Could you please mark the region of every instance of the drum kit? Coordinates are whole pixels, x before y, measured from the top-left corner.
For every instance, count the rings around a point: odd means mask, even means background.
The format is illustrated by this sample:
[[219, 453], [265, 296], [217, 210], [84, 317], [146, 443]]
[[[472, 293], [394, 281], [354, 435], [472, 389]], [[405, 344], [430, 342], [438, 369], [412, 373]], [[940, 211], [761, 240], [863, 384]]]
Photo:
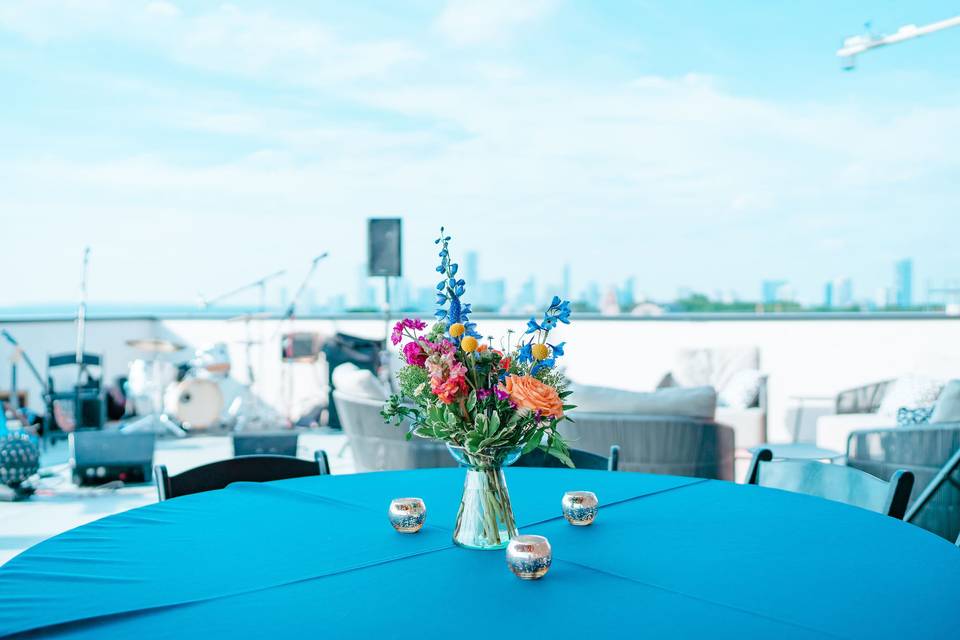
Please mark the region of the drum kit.
[[127, 387], [129, 401], [138, 417], [128, 421], [121, 429], [125, 431], [139, 431], [168, 432], [178, 436], [219, 427], [241, 430], [261, 428], [260, 423], [276, 424], [278, 417], [253, 394], [251, 387], [253, 382], [252, 372], [246, 385], [231, 378], [231, 361], [227, 344], [218, 343], [196, 350], [191, 358], [177, 364], [168, 359], [160, 359], [187, 349], [185, 345], [163, 339], [133, 339], [125, 341], [128, 346], [142, 353], [144, 357], [135, 359], [130, 363]]

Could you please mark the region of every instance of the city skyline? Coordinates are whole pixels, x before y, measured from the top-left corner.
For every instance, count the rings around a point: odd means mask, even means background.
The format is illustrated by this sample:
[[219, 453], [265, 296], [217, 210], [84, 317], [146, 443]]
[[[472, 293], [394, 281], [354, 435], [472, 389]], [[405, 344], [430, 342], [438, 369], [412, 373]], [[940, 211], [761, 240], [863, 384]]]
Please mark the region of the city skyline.
[[432, 239], [443, 224], [453, 232], [457, 259], [478, 251], [482, 281], [503, 280], [506, 298], [529, 296], [529, 280], [611, 305], [610, 290], [635, 277], [635, 295], [670, 301], [686, 290], [724, 299], [759, 297], [763, 280], [788, 280], [793, 297], [808, 305], [823, 301], [825, 282], [850, 277], [857, 299], [873, 299], [891, 285], [891, 264], [913, 255], [915, 300], [960, 274], [952, 241], [960, 233], [959, 184], [956, 31], [871, 53], [853, 72], [842, 73], [833, 52], [869, 18], [879, 32], [940, 19], [952, 9], [945, 1], [895, 5], [694, 3], [706, 31], [689, 21], [691, 6], [663, 3], [484, 2], [482, 25], [470, 0], [429, 0], [401, 8], [384, 2], [369, 10], [345, 3], [238, 1], [100, 0], [94, 3], [9, 1], [0, 3], [0, 70], [11, 99], [0, 104], [0, 214], [8, 241], [0, 259], [10, 277], [0, 289], [0, 307], [76, 300], [82, 249], [91, 246], [89, 299], [129, 304], [189, 304], [285, 268], [288, 274], [271, 285], [272, 299], [296, 289], [314, 256], [329, 250], [312, 283], [317, 303], [351, 290], [365, 256], [365, 220], [382, 216], [404, 217], [404, 268], [413, 288], [428, 285], [434, 264]]

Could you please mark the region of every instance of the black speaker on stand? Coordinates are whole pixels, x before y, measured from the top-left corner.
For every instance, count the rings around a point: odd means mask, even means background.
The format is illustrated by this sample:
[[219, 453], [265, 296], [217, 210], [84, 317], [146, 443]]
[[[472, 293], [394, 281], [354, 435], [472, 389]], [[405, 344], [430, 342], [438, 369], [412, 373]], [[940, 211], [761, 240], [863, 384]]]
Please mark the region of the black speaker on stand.
[[380, 354], [380, 379], [392, 385], [390, 370], [390, 354], [386, 347], [387, 338], [390, 334], [391, 304], [390, 277], [399, 278], [402, 274], [402, 218], [371, 218], [368, 222], [368, 276], [383, 277], [385, 285], [385, 328], [384, 347]]
[[368, 275], [374, 277], [400, 277], [402, 273], [402, 218], [374, 218], [368, 220]]

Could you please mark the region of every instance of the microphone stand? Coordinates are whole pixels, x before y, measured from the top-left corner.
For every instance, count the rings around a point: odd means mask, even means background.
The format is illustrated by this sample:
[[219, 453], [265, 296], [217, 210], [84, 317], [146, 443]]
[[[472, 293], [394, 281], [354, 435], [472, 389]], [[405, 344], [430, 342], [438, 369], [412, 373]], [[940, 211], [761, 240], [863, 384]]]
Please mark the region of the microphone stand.
[[[271, 342], [272, 343], [282, 331], [285, 323], [290, 323], [294, 320], [296, 312], [296, 305], [306, 289], [315, 272], [320, 261], [328, 257], [329, 253], [325, 251], [313, 259], [309, 269], [299, 286], [286, 310], [281, 317]], [[290, 363], [287, 362], [286, 373], [283, 377], [283, 389], [282, 394], [284, 398], [286, 407], [287, 419], [292, 423], [291, 412], [291, 407], [292, 401], [290, 397], [292, 390], [292, 385], [290, 380], [289, 369]]]
[[[264, 314], [266, 310], [266, 288], [268, 282], [286, 274], [286, 270], [282, 269], [267, 275], [259, 279], [209, 299], [200, 296], [202, 309], [206, 309], [222, 301], [254, 288], [259, 288], [259, 313]], [[247, 370], [248, 378], [251, 389], [254, 387], [256, 379], [253, 368], [250, 352], [251, 341], [249, 331], [249, 313], [245, 320], [245, 355], [247, 362]], [[263, 316], [260, 320], [260, 360], [258, 368], [262, 374], [264, 366], [263, 357]]]

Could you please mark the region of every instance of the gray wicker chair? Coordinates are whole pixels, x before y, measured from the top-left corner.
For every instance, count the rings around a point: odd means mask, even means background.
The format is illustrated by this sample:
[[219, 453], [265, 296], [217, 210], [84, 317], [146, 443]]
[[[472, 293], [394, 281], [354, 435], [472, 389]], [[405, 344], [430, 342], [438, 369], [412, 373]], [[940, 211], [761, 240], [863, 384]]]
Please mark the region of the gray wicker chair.
[[415, 437], [406, 441], [407, 426], [386, 424], [380, 414], [385, 402], [346, 395], [334, 390], [333, 397], [342, 427], [351, 448], [358, 471], [394, 470], [439, 467], [456, 467], [457, 463], [450, 454], [443, 443]]
[[[925, 488], [951, 460], [960, 447], [960, 423], [948, 423], [889, 428], [858, 430], [849, 435], [847, 447], [847, 464], [885, 480], [889, 479], [898, 468], [913, 471], [916, 479], [915, 489], [905, 519], [950, 540], [954, 540], [960, 531], [960, 474], [954, 469], [944, 477], [937, 490], [925, 496]], [[923, 508], [913, 509], [919, 496], [924, 496]]]
[[571, 417], [577, 422], [561, 422], [559, 429], [573, 447], [601, 455], [607, 455], [612, 445], [620, 445], [619, 470], [707, 478], [733, 481], [734, 477], [734, 430], [730, 427], [701, 419], [672, 416], [653, 416], [574, 412]]

